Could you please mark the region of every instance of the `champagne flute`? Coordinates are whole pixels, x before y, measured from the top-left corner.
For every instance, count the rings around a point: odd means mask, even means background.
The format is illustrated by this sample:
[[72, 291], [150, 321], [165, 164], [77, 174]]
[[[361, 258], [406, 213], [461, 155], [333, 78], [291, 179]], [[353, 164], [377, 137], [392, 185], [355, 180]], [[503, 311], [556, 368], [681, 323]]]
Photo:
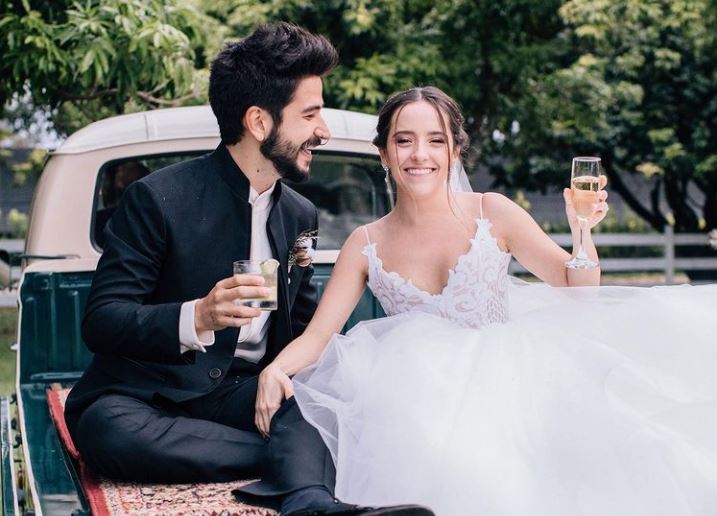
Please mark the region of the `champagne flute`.
[[571, 183], [572, 197], [572, 204], [576, 214], [580, 229], [579, 247], [577, 255], [564, 264], [568, 269], [590, 269], [598, 267], [599, 263], [590, 259], [585, 252], [583, 243], [589, 230], [588, 225], [589, 218], [594, 214], [598, 201], [598, 193], [600, 189], [601, 161], [599, 157], [575, 157], [572, 161]]

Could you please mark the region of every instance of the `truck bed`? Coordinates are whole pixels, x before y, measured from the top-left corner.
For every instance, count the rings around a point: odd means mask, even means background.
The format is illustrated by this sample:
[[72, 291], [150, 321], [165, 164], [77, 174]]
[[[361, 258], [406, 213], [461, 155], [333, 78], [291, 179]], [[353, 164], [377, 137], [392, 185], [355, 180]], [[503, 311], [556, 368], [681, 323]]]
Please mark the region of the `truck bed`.
[[[91, 358], [91, 354], [81, 340], [80, 327], [83, 312], [94, 271], [81, 271], [41, 272], [26, 272], [20, 290], [20, 321], [18, 363], [18, 405], [25, 463], [25, 472], [30, 488], [26, 496], [31, 499], [36, 514], [90, 514], [89, 505], [83, 494], [72, 460], [63, 447], [49, 413], [46, 390], [55, 382], [69, 387], [78, 379]], [[374, 297], [367, 290], [343, 330], [348, 329], [360, 321], [382, 316], [383, 312]], [[313, 280], [321, 294], [329, 277], [332, 265], [320, 264], [316, 268]], [[15, 514], [10, 509], [5, 514]]]
[[34, 485], [33, 502], [37, 513], [77, 515], [90, 514], [87, 502], [82, 494], [72, 462], [63, 447], [50, 417], [46, 393], [50, 383], [35, 383], [21, 386], [18, 395], [18, 406], [20, 411], [21, 429], [23, 436], [27, 478]]

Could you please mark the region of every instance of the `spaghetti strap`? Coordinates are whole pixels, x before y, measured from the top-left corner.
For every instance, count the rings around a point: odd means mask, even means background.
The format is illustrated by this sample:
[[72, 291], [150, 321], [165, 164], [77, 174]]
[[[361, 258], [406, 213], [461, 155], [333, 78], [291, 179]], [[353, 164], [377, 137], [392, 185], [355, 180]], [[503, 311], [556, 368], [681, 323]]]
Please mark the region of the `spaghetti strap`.
[[366, 235], [367, 243], [370, 245], [372, 243], [370, 237], [368, 229], [368, 224], [367, 224], [363, 226]]
[[482, 221], [483, 217], [483, 200], [485, 193], [481, 193], [480, 195], [479, 204], [479, 217]]

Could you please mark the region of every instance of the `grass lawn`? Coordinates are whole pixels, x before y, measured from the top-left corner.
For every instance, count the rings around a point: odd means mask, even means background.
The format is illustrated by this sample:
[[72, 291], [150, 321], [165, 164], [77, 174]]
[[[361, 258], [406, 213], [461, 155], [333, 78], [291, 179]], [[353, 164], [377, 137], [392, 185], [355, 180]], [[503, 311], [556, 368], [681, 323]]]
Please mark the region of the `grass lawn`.
[[6, 395], [11, 393], [14, 389], [15, 369], [16, 353], [10, 349], [10, 345], [16, 341], [16, 333], [17, 311], [15, 308], [0, 308], [0, 395]]

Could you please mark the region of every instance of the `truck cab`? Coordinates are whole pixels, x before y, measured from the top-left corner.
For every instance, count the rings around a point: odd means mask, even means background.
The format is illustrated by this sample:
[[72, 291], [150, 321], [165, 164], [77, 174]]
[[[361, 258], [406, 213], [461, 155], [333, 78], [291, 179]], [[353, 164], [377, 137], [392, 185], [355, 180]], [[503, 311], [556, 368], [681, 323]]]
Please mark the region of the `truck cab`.
[[[212, 151], [220, 143], [217, 123], [208, 105], [129, 114], [98, 121], [73, 134], [50, 155], [34, 194], [18, 292], [19, 311], [15, 417], [8, 399], [2, 399], [2, 459], [3, 514], [90, 514], [90, 507], [82, 490], [72, 461], [59, 440], [48, 409], [46, 390], [54, 383], [69, 387], [79, 378], [92, 356], [81, 339], [80, 326], [92, 278], [102, 251], [104, 227], [128, 185], [134, 181], [165, 166]], [[376, 116], [325, 108], [323, 114], [333, 138], [314, 152], [310, 181], [290, 185], [318, 206], [320, 235], [314, 262], [314, 281], [321, 294], [342, 244], [353, 228], [387, 214], [393, 200], [376, 149], [371, 143], [376, 128]], [[346, 326], [382, 315], [380, 307], [367, 290]], [[14, 443], [21, 443], [22, 455], [21, 467], [12, 460]]]

